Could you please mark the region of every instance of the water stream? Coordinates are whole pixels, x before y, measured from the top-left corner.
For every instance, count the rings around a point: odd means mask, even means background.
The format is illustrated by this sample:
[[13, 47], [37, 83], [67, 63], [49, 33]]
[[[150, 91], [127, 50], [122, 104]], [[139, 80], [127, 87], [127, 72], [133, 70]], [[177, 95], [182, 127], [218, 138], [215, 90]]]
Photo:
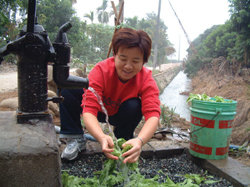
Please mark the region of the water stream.
[[[109, 125], [109, 121], [108, 114], [106, 108], [105, 108], [101, 98], [99, 94], [91, 87], [89, 87], [88, 90], [90, 90], [97, 98], [97, 100], [100, 105], [102, 110], [106, 116], [106, 123], [108, 124], [109, 132], [110, 135], [113, 139], [113, 141], [114, 139], [117, 145], [117, 140], [112, 129], [110, 123]], [[119, 147], [118, 144], [117, 147]]]
[[[118, 143], [113, 131], [110, 124], [109, 125], [109, 121], [108, 114], [106, 108], [105, 108], [101, 98], [99, 94], [91, 87], [89, 87], [88, 90], [90, 90], [97, 98], [97, 100], [106, 116], [106, 121], [108, 125], [109, 131], [109, 133], [113, 139], [113, 140], [115, 143], [117, 148], [121, 151], [118, 145]], [[120, 157], [119, 161], [118, 159], [118, 166], [120, 166], [121, 171], [124, 177], [124, 185], [127, 186], [128, 186], [129, 182], [130, 182], [128, 174], [129, 173], [129, 169], [127, 165], [128, 164], [123, 164], [124, 157], [123, 159], [123, 157]], [[108, 176], [108, 173], [105, 175]]]
[[188, 121], [190, 121], [190, 112], [188, 104], [186, 101], [188, 97], [187, 95], [180, 95], [181, 92], [187, 91], [190, 89], [191, 79], [189, 79], [183, 71], [180, 71], [167, 87], [165, 88], [163, 92], [160, 96], [159, 98], [160, 98], [161, 103], [167, 106], [171, 109], [171, 108], [175, 108], [175, 113], [179, 114], [181, 118], [182, 117], [184, 118]]

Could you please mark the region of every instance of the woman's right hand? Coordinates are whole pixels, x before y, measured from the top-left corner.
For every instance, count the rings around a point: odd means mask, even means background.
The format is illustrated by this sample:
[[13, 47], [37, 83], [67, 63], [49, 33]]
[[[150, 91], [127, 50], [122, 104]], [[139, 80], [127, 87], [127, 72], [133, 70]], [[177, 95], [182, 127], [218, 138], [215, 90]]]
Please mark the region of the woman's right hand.
[[112, 137], [108, 135], [105, 135], [101, 137], [99, 141], [101, 145], [102, 149], [102, 150], [107, 157], [109, 159], [118, 160], [118, 157], [111, 154], [112, 151], [113, 153], [114, 149], [113, 150], [114, 146], [114, 143]]

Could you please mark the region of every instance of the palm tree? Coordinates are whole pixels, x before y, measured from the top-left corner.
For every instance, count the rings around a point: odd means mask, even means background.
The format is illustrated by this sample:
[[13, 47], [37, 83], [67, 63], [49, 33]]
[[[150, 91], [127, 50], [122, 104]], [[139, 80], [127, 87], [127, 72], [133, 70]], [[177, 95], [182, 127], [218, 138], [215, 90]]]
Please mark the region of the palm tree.
[[92, 11], [91, 10], [89, 15], [88, 13], [84, 14], [84, 16], [82, 17], [88, 18], [92, 21], [90, 22], [93, 23], [94, 17], [94, 12]]
[[109, 21], [109, 15], [107, 11], [106, 10], [108, 6], [108, 4], [107, 6], [108, 0], [103, 0], [102, 4], [101, 6], [97, 8], [98, 20], [100, 23], [108, 23]]
[[126, 24], [135, 29], [137, 29], [138, 21], [138, 16], [134, 16], [133, 18], [129, 18], [125, 19], [126, 23]]

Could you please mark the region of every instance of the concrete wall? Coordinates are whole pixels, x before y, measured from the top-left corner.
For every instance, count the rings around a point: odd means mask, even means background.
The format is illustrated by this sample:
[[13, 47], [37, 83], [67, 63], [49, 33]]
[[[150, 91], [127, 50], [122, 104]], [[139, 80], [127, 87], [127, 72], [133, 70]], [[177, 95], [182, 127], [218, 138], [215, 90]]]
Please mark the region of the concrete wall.
[[157, 83], [158, 89], [159, 87], [160, 95], [168, 85], [181, 70], [182, 66], [178, 66], [178, 67], [173, 68], [175, 69], [170, 68], [153, 76], [155, 80]]

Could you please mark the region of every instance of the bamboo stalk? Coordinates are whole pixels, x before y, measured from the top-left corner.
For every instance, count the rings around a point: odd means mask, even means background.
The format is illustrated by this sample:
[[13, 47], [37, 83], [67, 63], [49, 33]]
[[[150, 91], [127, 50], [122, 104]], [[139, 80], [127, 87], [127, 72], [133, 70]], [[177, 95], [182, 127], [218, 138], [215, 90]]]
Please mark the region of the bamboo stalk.
[[[117, 30], [117, 27], [116, 26], [119, 25], [119, 21], [121, 14], [123, 10], [124, 1], [123, 0], [120, 11], [119, 10], [119, 14], [116, 21], [115, 20], [115, 28], [112, 38], [113, 40], [114, 35]], [[111, 51], [112, 45], [112, 39], [109, 47], [109, 50], [107, 55], [107, 59], [109, 56]], [[115, 7], [112, 2], [114, 1], [110, 2], [112, 3], [113, 8], [116, 13], [115, 15], [117, 15], [117, 12]]]

